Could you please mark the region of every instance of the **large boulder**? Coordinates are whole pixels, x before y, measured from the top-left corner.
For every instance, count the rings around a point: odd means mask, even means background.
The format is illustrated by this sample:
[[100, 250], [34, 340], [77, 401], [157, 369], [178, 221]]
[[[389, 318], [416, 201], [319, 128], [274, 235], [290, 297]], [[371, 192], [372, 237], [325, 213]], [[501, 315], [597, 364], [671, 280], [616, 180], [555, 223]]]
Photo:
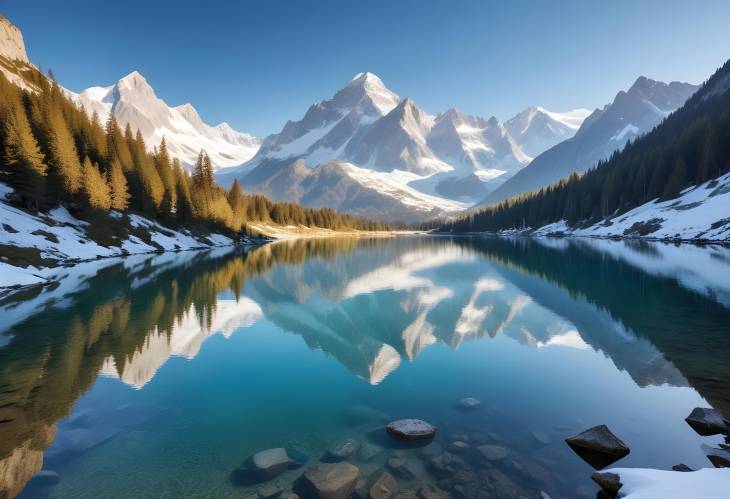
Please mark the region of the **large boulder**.
[[630, 449], [604, 425], [600, 425], [591, 428], [574, 436], [567, 438], [565, 441], [579, 456], [596, 469], [601, 469], [617, 461], [630, 453]]
[[698, 408], [693, 410], [685, 420], [697, 433], [703, 436], [713, 435], [723, 433], [730, 433], [730, 427], [719, 411], [711, 408]]
[[301, 479], [301, 486], [305, 493], [314, 498], [321, 499], [346, 499], [351, 495], [355, 488], [359, 474], [359, 469], [355, 466], [348, 463], [343, 462], [339, 463], [327, 463], [315, 465], [306, 469]]
[[432, 425], [422, 420], [416, 419], [403, 419], [389, 423], [386, 428], [388, 433], [393, 437], [404, 440], [427, 440], [433, 438], [436, 433], [436, 428]]

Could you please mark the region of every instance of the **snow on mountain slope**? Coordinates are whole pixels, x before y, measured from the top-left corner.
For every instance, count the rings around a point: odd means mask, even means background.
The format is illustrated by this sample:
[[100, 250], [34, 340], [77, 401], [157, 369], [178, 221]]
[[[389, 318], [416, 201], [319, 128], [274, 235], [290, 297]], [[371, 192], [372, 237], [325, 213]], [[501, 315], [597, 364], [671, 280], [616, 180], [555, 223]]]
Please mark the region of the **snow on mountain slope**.
[[504, 125], [521, 149], [528, 155], [534, 157], [563, 141], [573, 137], [585, 119], [592, 113], [588, 109], [576, 109], [562, 113], [552, 112], [540, 107], [530, 107], [509, 120]]
[[558, 181], [575, 171], [583, 172], [625, 145], [627, 141], [651, 130], [673, 111], [680, 107], [698, 89], [696, 85], [678, 82], [665, 83], [648, 79], [642, 76], [638, 78], [628, 91], [619, 92], [612, 103], [596, 110], [587, 117], [573, 137], [558, 144], [539, 155], [527, 166], [485, 198], [479, 205], [488, 205], [524, 192], [529, 192]]
[[[156, 252], [162, 250], [176, 250], [234, 245], [230, 238], [213, 233], [205, 238], [197, 238], [186, 231], [174, 231], [138, 215], [130, 215], [127, 223], [137, 231], [146, 233], [146, 240], [131, 234], [116, 246], [105, 246], [92, 240], [86, 233], [88, 223], [73, 217], [62, 205], [46, 214], [32, 215], [6, 202], [13, 190], [0, 182], [0, 240], [2, 244], [14, 247], [18, 251], [37, 255], [38, 259], [44, 261], [44, 267], [14, 265], [18, 263], [0, 259], [0, 287], [44, 283], [65, 272], [62, 267], [54, 267], [60, 262], [75, 262], [107, 257]], [[121, 218], [120, 214], [112, 212], [111, 217]]]
[[[319, 203], [343, 210], [343, 201], [358, 213], [383, 213], [383, 202], [392, 208], [387, 219], [398, 220], [459, 210], [479, 199], [505, 179], [529, 163], [531, 158], [525, 154], [497, 120], [466, 116], [453, 109], [434, 117], [420, 109], [411, 98], [403, 99], [387, 88], [380, 78], [368, 72], [358, 74], [329, 100], [314, 103], [300, 121], [288, 121], [280, 132], [264, 139], [258, 152], [247, 164], [219, 173], [218, 180], [226, 186], [236, 178], [250, 191], [261, 192], [274, 198], [313, 204]], [[322, 175], [309, 175], [302, 168], [316, 169], [334, 161]], [[357, 204], [343, 198], [343, 192], [360, 193]]]
[[106, 87], [91, 87], [78, 94], [67, 90], [66, 93], [71, 99], [84, 106], [89, 114], [96, 112], [103, 122], [112, 111], [122, 126], [129, 123], [133, 130], [139, 129], [149, 149], [158, 145], [164, 135], [171, 155], [178, 157], [187, 166], [193, 165], [201, 149], [205, 149], [217, 169], [240, 165], [254, 156], [261, 142], [251, 135], [235, 131], [225, 122], [215, 126], [206, 124], [192, 105], [188, 103], [175, 107], [170, 107], [155, 94], [154, 90], [139, 72], [134, 71], [113, 85]]
[[580, 236], [607, 237], [632, 237], [652, 239], [730, 241], [730, 219], [727, 208], [730, 204], [730, 172], [716, 179], [684, 190], [679, 198], [666, 201], [655, 200], [637, 207], [627, 212], [586, 228], [576, 229], [570, 227], [563, 221], [547, 225], [534, 231], [534, 235], [553, 235], [560, 234]]

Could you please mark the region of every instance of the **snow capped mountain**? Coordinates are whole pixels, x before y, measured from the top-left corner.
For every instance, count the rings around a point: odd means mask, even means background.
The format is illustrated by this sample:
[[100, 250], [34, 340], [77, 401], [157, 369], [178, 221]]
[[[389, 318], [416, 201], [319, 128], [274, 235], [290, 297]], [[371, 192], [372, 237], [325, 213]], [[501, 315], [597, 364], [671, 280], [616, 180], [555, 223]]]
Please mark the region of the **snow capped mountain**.
[[89, 114], [96, 112], [103, 122], [112, 111], [122, 126], [129, 123], [133, 130], [139, 129], [149, 148], [157, 146], [164, 135], [171, 155], [178, 157], [186, 165], [190, 166], [194, 163], [201, 149], [206, 150], [216, 168], [224, 168], [242, 164], [251, 158], [256, 152], [260, 144], [258, 139], [248, 134], [235, 131], [225, 122], [215, 126], [206, 124], [192, 105], [188, 103], [175, 107], [170, 107], [156, 95], [154, 90], [139, 72], [134, 71], [113, 85], [106, 87], [91, 87], [78, 94], [66, 90], [67, 95], [76, 102], [84, 106]]
[[588, 109], [577, 109], [561, 113], [552, 112], [540, 107], [530, 107], [509, 120], [504, 125], [516, 142], [527, 155], [534, 157], [563, 141], [573, 137], [585, 119], [592, 113]]
[[366, 72], [358, 74], [330, 99], [314, 103], [300, 121], [288, 121], [279, 133], [265, 138], [257, 154], [247, 164], [219, 173], [218, 180], [228, 185], [237, 177], [248, 191], [261, 192], [276, 199], [300, 202], [310, 206], [329, 206], [339, 210], [370, 216], [376, 213], [392, 220], [412, 220], [463, 209], [481, 198], [502, 181], [529, 163], [531, 158], [523, 152], [505, 127], [494, 118], [487, 119], [464, 115], [454, 108], [435, 117], [421, 110], [411, 98], [402, 99], [388, 88], [376, 75]]
[[673, 111], [680, 107], [698, 89], [696, 85], [678, 82], [664, 83], [641, 76], [627, 91], [620, 91], [612, 103], [594, 111], [584, 121], [573, 137], [558, 144], [539, 155], [527, 166], [485, 198], [480, 204], [488, 205], [521, 193], [531, 191], [558, 181], [575, 171], [583, 172], [625, 145], [630, 140], [651, 130]]

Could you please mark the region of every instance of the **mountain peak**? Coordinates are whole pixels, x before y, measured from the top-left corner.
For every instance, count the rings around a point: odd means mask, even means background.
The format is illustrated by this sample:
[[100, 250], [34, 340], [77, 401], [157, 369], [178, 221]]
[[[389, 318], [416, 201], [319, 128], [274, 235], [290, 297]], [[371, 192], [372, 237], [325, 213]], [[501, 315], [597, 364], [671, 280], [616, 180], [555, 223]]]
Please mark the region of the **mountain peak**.
[[124, 90], [138, 92], [154, 92], [152, 88], [144, 77], [136, 69], [122, 78], [116, 83], [120, 91]]
[[387, 88], [381, 79], [372, 73], [368, 72], [363, 72], [357, 74], [343, 89], [336, 93], [332, 100], [321, 104], [324, 106], [331, 104], [338, 109], [352, 109], [358, 107], [367, 114], [376, 113], [382, 115], [386, 114], [396, 107], [400, 100], [398, 96]]
[[359, 84], [357, 85], [366, 84], [384, 86], [384, 84], [378, 76], [373, 73], [367, 71], [365, 72], [361, 72], [355, 75], [352, 79], [350, 84]]

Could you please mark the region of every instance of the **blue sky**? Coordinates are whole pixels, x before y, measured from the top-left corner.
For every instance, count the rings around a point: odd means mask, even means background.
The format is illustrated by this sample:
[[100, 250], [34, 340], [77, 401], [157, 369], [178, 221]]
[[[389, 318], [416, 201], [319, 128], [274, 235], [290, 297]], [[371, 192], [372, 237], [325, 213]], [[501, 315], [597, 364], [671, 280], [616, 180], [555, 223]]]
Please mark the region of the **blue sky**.
[[75, 0], [53, 1], [3, 1], [0, 10], [23, 30], [30, 58], [45, 69], [52, 68], [62, 85], [76, 91], [95, 85], [108, 85], [137, 68], [170, 106], [191, 101], [208, 123], [227, 121], [235, 128], [261, 136], [278, 131], [287, 119], [299, 119], [313, 101], [328, 98], [355, 74], [366, 69], [375, 73], [401, 97], [411, 96], [420, 107], [433, 114], [454, 106], [467, 113], [507, 119], [529, 105], [540, 105], [557, 112], [577, 107], [597, 108], [610, 101], [618, 90], [628, 88], [637, 76], [700, 83], [730, 56], [730, 4], [727, 0], [501, 1], [278, 1], [151, 1], [125, 0], [121, 2]]

